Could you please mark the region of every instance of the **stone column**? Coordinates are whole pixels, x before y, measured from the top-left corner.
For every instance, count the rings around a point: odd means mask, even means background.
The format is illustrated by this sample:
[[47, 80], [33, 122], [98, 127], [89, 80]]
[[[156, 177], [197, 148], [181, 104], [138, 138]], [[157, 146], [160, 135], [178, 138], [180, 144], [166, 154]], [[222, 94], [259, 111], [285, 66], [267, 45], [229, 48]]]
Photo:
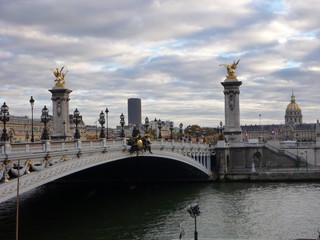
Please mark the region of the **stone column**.
[[56, 86], [49, 90], [52, 94], [52, 99], [51, 97], [52, 103], [53, 125], [53, 131], [51, 136], [51, 140], [62, 140], [70, 138], [71, 134], [69, 131], [70, 122], [69, 121], [69, 99], [70, 101], [69, 95], [72, 91], [72, 90], [62, 87], [58, 87]]
[[240, 92], [239, 88], [242, 83], [243, 82], [236, 80], [238, 79], [233, 80], [227, 79], [225, 81], [220, 83], [224, 86], [225, 104], [225, 128], [223, 133], [225, 136], [228, 142], [233, 143], [237, 143], [242, 142], [242, 131], [240, 125], [240, 109], [239, 96]]

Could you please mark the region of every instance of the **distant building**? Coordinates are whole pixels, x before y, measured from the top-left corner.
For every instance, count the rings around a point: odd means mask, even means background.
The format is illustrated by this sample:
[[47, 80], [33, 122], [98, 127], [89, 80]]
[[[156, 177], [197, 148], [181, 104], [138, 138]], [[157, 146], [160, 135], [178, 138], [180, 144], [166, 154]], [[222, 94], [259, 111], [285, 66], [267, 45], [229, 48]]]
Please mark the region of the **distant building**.
[[141, 104], [141, 99], [137, 98], [132, 98], [128, 99], [128, 125], [141, 125], [142, 121]]
[[292, 92], [291, 101], [288, 105], [285, 112], [285, 124], [301, 124], [303, 123], [302, 118], [303, 120], [302, 112], [299, 106], [296, 102], [294, 94]]
[[[18, 116], [10, 115], [10, 119], [7, 123], [6, 127], [9, 137], [10, 142], [27, 142], [31, 140], [32, 131], [31, 126], [32, 128], [32, 119], [27, 116]], [[40, 140], [42, 132], [44, 125], [41, 121], [41, 120], [37, 118], [38, 119], [33, 119], [33, 128], [34, 140], [36, 141]], [[49, 132], [51, 135], [52, 124], [51, 120], [47, 126], [49, 128]], [[3, 131], [3, 127], [1, 125], [0, 130], [0, 135], [1, 135]]]
[[283, 141], [286, 140], [308, 141], [315, 141], [317, 137], [317, 128], [319, 128], [319, 122], [315, 123], [305, 124], [295, 124], [291, 125], [285, 124], [256, 125], [247, 125], [241, 126], [243, 133], [243, 138], [245, 142], [249, 139], [257, 139], [261, 138], [265, 140], [276, 139]]
[[[30, 142], [32, 133], [32, 119], [27, 116], [18, 116], [10, 115], [10, 120], [7, 122], [6, 127], [9, 137], [10, 142], [14, 143], [15, 142]], [[33, 118], [33, 127], [34, 141], [40, 141], [42, 132], [44, 127], [44, 125], [39, 118]], [[69, 133], [66, 128], [65, 135], [66, 140], [71, 140], [75, 131], [75, 125], [72, 120], [73, 120], [73, 116], [71, 113], [69, 116], [70, 128]], [[85, 141], [85, 135], [86, 131], [85, 124], [82, 120], [78, 127], [81, 135], [81, 139]], [[52, 121], [49, 121], [47, 125], [50, 138], [53, 131]], [[0, 126], [0, 135], [1, 135], [4, 127]]]
[[302, 111], [295, 99], [293, 92], [291, 98], [291, 102], [287, 106], [285, 113], [285, 124], [259, 125], [249, 125], [241, 126], [243, 134], [243, 138], [245, 142], [249, 139], [255, 139], [261, 138], [265, 140], [272, 139], [286, 140], [305, 141], [315, 141], [320, 135], [320, 127], [319, 120], [315, 123], [303, 123], [302, 120], [303, 118]]

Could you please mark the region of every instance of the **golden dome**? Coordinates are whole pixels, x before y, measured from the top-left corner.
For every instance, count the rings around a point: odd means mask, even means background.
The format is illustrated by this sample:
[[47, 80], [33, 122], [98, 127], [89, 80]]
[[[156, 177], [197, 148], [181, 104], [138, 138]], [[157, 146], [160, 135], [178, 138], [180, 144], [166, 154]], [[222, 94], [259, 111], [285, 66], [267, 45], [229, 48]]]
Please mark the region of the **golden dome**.
[[292, 93], [291, 100], [291, 101], [288, 105], [286, 109], [286, 111], [301, 111], [301, 110], [298, 104], [296, 102], [295, 97]]

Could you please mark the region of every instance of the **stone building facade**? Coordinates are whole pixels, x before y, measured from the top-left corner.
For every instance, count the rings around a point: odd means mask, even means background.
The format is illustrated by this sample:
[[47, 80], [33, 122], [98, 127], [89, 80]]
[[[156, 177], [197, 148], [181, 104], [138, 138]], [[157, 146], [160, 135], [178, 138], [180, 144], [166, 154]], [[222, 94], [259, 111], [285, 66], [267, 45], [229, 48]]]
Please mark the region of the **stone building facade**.
[[[31, 141], [32, 129], [32, 119], [27, 116], [10, 116], [10, 120], [6, 123], [6, 128], [9, 135], [9, 138], [10, 142], [26, 142]], [[42, 131], [44, 126], [40, 119], [33, 119], [33, 132], [35, 141], [36, 141], [40, 140]], [[51, 129], [51, 125], [50, 121], [48, 125], [47, 125], [49, 129]], [[3, 124], [0, 128], [1, 134], [3, 130]]]
[[[6, 124], [6, 128], [9, 135], [9, 139], [11, 143], [27, 142], [31, 142], [32, 128], [32, 119], [27, 116], [15, 116], [11, 115], [9, 120]], [[41, 136], [44, 126], [40, 119], [34, 117], [33, 122], [33, 132], [35, 141], [41, 141]], [[72, 115], [69, 115], [70, 132], [69, 135], [66, 131], [66, 140], [72, 140], [75, 129], [75, 125], [72, 120]], [[82, 140], [86, 139], [86, 130], [85, 123], [81, 122], [78, 126], [81, 136]], [[52, 134], [52, 120], [47, 125], [50, 138]], [[3, 130], [3, 124], [0, 127], [0, 135]]]
[[290, 140], [302, 142], [316, 141], [316, 139], [320, 137], [320, 127], [319, 120], [315, 123], [303, 123], [303, 118], [302, 111], [297, 102], [293, 93], [292, 93], [290, 102], [287, 106], [285, 113], [285, 124], [259, 125], [247, 125], [241, 126], [243, 134], [244, 141], [248, 141], [248, 139], [265, 139], [263, 140], [277, 139], [281, 141]]

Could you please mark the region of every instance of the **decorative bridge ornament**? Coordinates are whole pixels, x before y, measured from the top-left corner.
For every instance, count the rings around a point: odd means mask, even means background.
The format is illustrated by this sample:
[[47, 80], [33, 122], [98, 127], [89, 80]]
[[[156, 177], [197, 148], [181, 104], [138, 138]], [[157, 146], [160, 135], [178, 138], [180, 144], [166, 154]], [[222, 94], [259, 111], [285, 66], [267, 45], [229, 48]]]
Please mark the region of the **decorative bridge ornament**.
[[44, 141], [40, 143], [11, 144], [10, 147], [3, 145], [1, 149], [0, 158], [0, 203], [16, 196], [17, 190], [18, 174], [19, 176], [19, 193], [23, 193], [50, 182], [77, 172], [100, 165], [132, 157], [145, 157], [166, 158], [174, 161], [178, 161], [188, 165], [204, 173], [210, 179], [212, 178], [211, 165], [211, 155], [213, 150], [207, 144], [194, 144], [179, 142], [174, 142], [154, 141], [152, 144], [152, 153], [144, 152], [137, 156], [129, 152], [130, 146], [126, 145], [123, 140], [108, 141], [105, 140], [101, 141], [92, 141], [56, 142]]

